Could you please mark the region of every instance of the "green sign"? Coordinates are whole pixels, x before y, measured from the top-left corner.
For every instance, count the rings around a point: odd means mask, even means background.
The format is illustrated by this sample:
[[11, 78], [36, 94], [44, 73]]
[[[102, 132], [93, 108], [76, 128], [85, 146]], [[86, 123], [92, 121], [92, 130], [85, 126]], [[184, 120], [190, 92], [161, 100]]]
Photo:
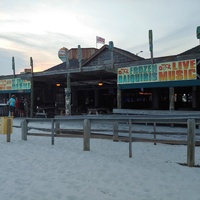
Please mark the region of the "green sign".
[[149, 49], [152, 53], [153, 49], [153, 34], [152, 30], [149, 30]]
[[0, 80], [0, 90], [11, 90], [9, 91], [16, 90], [30, 90], [31, 88], [31, 82], [27, 80], [23, 80], [19, 78], [15, 78], [13, 79], [8, 79]]

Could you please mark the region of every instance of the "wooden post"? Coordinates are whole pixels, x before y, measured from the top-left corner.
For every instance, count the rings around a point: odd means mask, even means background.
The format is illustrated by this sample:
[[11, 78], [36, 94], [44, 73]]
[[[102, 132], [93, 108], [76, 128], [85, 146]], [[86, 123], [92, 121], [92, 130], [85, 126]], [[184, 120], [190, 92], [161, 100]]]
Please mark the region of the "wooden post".
[[16, 77], [15, 72], [15, 59], [16, 58], [12, 57], [12, 64], [13, 74], [13, 78], [15, 78]]
[[26, 141], [27, 139], [27, 130], [28, 132], [27, 126], [27, 122], [28, 121], [24, 120], [21, 122], [21, 139]]
[[11, 125], [12, 127], [11, 119], [8, 119], [7, 122], [7, 142], [10, 142], [11, 134], [11, 128], [12, 130]]
[[156, 123], [153, 123], [154, 127], [154, 145], [156, 145]]
[[195, 109], [197, 108], [197, 104], [196, 91], [196, 86], [193, 86], [192, 89], [192, 108]]
[[30, 117], [33, 118], [34, 103], [34, 78], [33, 65], [33, 61], [32, 57], [30, 57], [30, 61], [31, 71], [31, 98], [30, 113]]
[[188, 119], [187, 122], [187, 130], [188, 134], [187, 149], [187, 166], [192, 167], [194, 166], [195, 162], [195, 119]]
[[54, 126], [54, 120], [51, 120], [52, 126], [51, 130], [52, 128], [51, 135], [51, 144], [54, 145], [54, 131], [55, 133]]
[[153, 54], [153, 34], [152, 30], [149, 30], [149, 47], [151, 58], [151, 63], [153, 64], [154, 63]]
[[79, 67], [79, 71], [83, 70], [82, 69], [82, 50], [80, 45], [78, 45], [78, 57]]
[[118, 142], [118, 122], [113, 122], [113, 140], [114, 142]]
[[169, 90], [169, 108], [170, 112], [173, 111], [174, 111], [174, 87], [170, 87]]
[[69, 71], [70, 65], [69, 60], [68, 49], [66, 52], [66, 69], [67, 75], [66, 73], [67, 78], [66, 76], [67, 80], [66, 79], [67, 83], [67, 87], [65, 89], [65, 114], [67, 115], [71, 115], [71, 79]]
[[55, 124], [56, 134], [60, 134], [60, 122], [55, 122]]
[[133, 121], [129, 120], [129, 158], [133, 157], [132, 156], [132, 122]]
[[113, 41], [110, 41], [109, 43], [109, 47], [111, 58], [111, 68], [114, 68], [114, 53], [113, 48], [114, 50], [114, 45]]
[[120, 109], [122, 108], [122, 104], [121, 106], [122, 102], [122, 93], [121, 89], [117, 88], [117, 108]]
[[86, 151], [90, 151], [90, 140], [91, 128], [91, 124], [89, 119], [84, 119], [83, 128], [83, 132], [84, 136], [83, 140], [84, 138], [83, 143], [84, 143], [83, 146], [83, 150]]

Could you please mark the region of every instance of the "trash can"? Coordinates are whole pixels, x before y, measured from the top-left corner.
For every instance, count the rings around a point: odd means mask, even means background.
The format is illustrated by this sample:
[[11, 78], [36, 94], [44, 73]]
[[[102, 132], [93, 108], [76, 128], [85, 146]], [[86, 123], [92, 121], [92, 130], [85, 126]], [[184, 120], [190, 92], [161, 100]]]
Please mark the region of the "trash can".
[[0, 134], [11, 134], [12, 132], [13, 121], [13, 117], [0, 117]]

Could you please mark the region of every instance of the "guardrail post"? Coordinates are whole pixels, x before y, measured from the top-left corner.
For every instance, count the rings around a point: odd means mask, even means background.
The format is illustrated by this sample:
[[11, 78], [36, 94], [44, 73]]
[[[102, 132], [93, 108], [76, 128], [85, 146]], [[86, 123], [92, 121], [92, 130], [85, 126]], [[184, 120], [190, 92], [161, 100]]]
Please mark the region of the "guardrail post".
[[132, 122], [133, 121], [129, 120], [129, 158], [133, 157], [132, 156]]
[[59, 134], [60, 134], [60, 122], [55, 122], [55, 128], [56, 132], [54, 133]]
[[156, 145], [156, 123], [153, 123], [154, 129], [154, 145]]
[[118, 122], [113, 122], [113, 140], [114, 142], [118, 142]]
[[192, 167], [194, 166], [195, 162], [195, 120], [193, 119], [188, 119], [187, 122], [187, 130], [188, 134], [187, 149], [187, 166]]
[[12, 130], [11, 131], [12, 127], [11, 119], [7, 119], [7, 142], [10, 142], [11, 138], [11, 134]]
[[27, 139], [27, 132], [28, 130], [27, 125], [27, 121], [24, 119], [25, 120], [21, 121], [21, 139], [26, 141]]
[[84, 119], [83, 128], [83, 132], [84, 136], [83, 140], [84, 138], [83, 143], [84, 143], [83, 146], [83, 150], [86, 151], [90, 151], [90, 140], [91, 128], [91, 124], [89, 119]]
[[51, 132], [51, 144], [54, 145], [54, 131], [55, 133], [54, 126], [54, 120], [52, 118], [51, 123], [52, 123], [51, 126], [52, 131]]

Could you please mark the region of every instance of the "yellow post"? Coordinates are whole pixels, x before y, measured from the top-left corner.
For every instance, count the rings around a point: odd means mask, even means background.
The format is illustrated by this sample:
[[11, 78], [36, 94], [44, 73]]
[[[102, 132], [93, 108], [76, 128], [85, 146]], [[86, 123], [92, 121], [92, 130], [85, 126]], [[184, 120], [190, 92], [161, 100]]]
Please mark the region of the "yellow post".
[[0, 134], [6, 134], [7, 136], [7, 142], [10, 142], [10, 134], [12, 134], [12, 128], [13, 120], [12, 122], [13, 118], [14, 117], [1, 117], [0, 120]]

